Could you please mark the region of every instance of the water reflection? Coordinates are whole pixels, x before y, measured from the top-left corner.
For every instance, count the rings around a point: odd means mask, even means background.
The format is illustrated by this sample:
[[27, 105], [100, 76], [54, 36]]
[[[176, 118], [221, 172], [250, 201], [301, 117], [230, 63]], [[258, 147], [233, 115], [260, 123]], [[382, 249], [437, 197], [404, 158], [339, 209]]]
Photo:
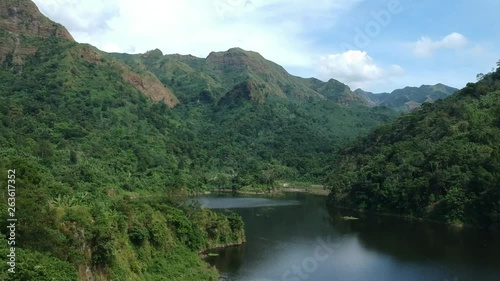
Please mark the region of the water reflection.
[[[229, 206], [239, 203], [246, 202], [245, 208], [232, 209], [244, 218], [248, 242], [244, 245], [220, 250], [218, 257], [211, 257], [207, 260], [217, 267], [223, 276], [223, 280], [238, 281], [271, 280], [289, 280], [293, 281], [308, 280], [364, 280], [375, 281], [398, 280], [475, 281], [479, 280], [494, 281], [500, 280], [500, 241], [498, 234], [473, 229], [459, 230], [432, 223], [410, 222], [391, 217], [361, 216], [359, 220], [345, 220], [344, 216], [358, 216], [350, 211], [334, 209], [326, 210], [323, 197], [300, 194], [289, 194], [284, 199], [254, 200], [247, 198], [209, 198], [217, 206]], [[318, 250], [323, 254], [328, 253], [328, 259], [318, 259], [314, 252], [325, 243], [332, 246], [333, 251]], [[249, 207], [263, 203], [265, 207]]]
[[209, 258], [213, 264], [217, 264], [217, 268], [222, 272], [238, 271], [243, 263], [245, 254], [245, 246], [232, 246], [219, 252], [219, 256], [211, 257]]
[[237, 209], [250, 208], [269, 207], [271, 206], [276, 207], [283, 206], [298, 205], [301, 203], [297, 200], [281, 200], [266, 198], [252, 198], [228, 196], [224, 196], [220, 197], [199, 197], [195, 199], [204, 207], [212, 209], [232, 209], [239, 208]]

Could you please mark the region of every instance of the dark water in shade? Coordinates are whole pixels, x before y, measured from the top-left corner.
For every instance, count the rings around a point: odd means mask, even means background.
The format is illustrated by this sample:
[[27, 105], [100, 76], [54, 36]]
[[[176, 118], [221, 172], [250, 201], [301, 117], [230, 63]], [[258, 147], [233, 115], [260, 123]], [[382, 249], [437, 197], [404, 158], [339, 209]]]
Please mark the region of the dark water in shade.
[[212, 251], [220, 255], [216, 257], [209, 257], [207, 261], [218, 268], [222, 276], [221, 280], [236, 281], [299, 281], [303, 280], [320, 281], [407, 281], [427, 280], [444, 281], [500, 281], [500, 233], [471, 229], [460, 230], [438, 224], [406, 221], [398, 218], [379, 216], [365, 216], [353, 221], [341, 219], [345, 216], [359, 216], [352, 212], [334, 209], [328, 210], [325, 206], [324, 197], [302, 194], [287, 194], [283, 199], [231, 197], [202, 197], [201, 201], [203, 205], [219, 209], [230, 208], [241, 215], [245, 223], [247, 243], [241, 246]]
[[302, 203], [298, 200], [290, 200], [282, 199], [280, 200], [268, 198], [234, 197], [199, 197], [197, 199], [203, 207], [206, 207], [212, 209], [233, 209], [240, 208], [238, 209], [250, 208], [269, 207], [273, 207], [295, 205], [299, 205]]

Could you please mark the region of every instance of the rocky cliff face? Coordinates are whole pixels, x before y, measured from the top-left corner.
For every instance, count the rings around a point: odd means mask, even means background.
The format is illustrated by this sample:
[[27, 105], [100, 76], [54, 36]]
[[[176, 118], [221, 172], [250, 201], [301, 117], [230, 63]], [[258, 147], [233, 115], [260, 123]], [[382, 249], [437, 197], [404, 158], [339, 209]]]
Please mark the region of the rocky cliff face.
[[26, 44], [27, 39], [32, 38], [48, 38], [55, 37], [62, 38], [73, 41], [73, 39], [69, 32], [61, 25], [53, 22], [43, 16], [33, 2], [25, 0], [15, 1], [17, 0], [2, 0], [0, 3], [0, 65], [4, 65], [13, 70], [21, 70], [28, 56], [35, 55], [37, 48], [32, 44]]
[[269, 64], [261, 55], [255, 52], [245, 51], [239, 48], [233, 48], [225, 52], [211, 52], [207, 58], [206, 61], [214, 67], [226, 72], [231, 71], [246, 70], [254, 72], [262, 73], [275, 72], [274, 75], [287, 75], [284, 69], [280, 69], [281, 71], [272, 70]]
[[43, 15], [32, 1], [24, 0], [2, 0], [0, 3], [0, 29], [10, 34], [31, 37], [47, 38], [54, 37], [64, 38], [73, 41], [73, 38], [65, 27], [50, 20]]
[[179, 102], [178, 100], [171, 90], [167, 88], [159, 81], [157, 77], [150, 73], [149, 72], [142, 75], [137, 74], [124, 65], [120, 63], [120, 67], [124, 71], [122, 76], [125, 81], [133, 86], [145, 95], [154, 101], [158, 102], [162, 102], [171, 108], [178, 104]]

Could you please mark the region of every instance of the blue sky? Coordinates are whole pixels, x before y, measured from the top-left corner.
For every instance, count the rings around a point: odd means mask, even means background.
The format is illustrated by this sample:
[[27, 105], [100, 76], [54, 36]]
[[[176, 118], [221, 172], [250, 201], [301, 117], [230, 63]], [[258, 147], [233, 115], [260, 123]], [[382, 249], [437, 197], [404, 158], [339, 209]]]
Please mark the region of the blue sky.
[[235, 46], [261, 53], [266, 58], [284, 66], [290, 73], [305, 77], [315, 77], [325, 80], [332, 78], [342, 81], [354, 89], [360, 87], [366, 90], [376, 92], [390, 91], [401, 87], [441, 83], [460, 88], [468, 82], [474, 81], [477, 73], [490, 71], [500, 57], [500, 37], [498, 33], [500, 29], [500, 1], [494, 0], [447, 0], [441, 1], [427, 0], [190, 0], [108, 0], [33, 0], [44, 14], [66, 26], [77, 41], [92, 44], [103, 50], [133, 53], [141, 53], [158, 47], [165, 53], [192, 54], [204, 58], [212, 51], [223, 51]]

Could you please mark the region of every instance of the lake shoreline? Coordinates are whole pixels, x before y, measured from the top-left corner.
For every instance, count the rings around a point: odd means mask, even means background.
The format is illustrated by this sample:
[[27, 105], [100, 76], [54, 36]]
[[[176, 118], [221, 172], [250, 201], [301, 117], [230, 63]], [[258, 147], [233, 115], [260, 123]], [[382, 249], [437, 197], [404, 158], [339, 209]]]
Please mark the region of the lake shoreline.
[[277, 196], [282, 195], [285, 193], [303, 193], [316, 195], [323, 196], [328, 196], [331, 190], [315, 187], [304, 188], [288, 187], [284, 187], [271, 191], [264, 191], [260, 189], [256, 189], [254, 190], [250, 189], [244, 190], [220, 189], [212, 191], [206, 191], [201, 193], [201, 195], [205, 195], [221, 193], [232, 193], [244, 195], [256, 195]]
[[[246, 206], [235, 210], [242, 218], [245, 223], [245, 232], [248, 242], [240, 246], [228, 246], [217, 249], [211, 249], [202, 253], [201, 258], [216, 268], [224, 280], [252, 280], [258, 277], [263, 278], [281, 276], [296, 265], [304, 272], [303, 261], [313, 260], [311, 254], [319, 247], [332, 246], [331, 252], [320, 250], [320, 254], [329, 253], [329, 262], [317, 262], [316, 272], [311, 273], [311, 280], [342, 280], [346, 276], [352, 276], [361, 280], [369, 280], [374, 276], [386, 276], [395, 280], [403, 274], [413, 276], [417, 280], [431, 280], [457, 277], [463, 280], [498, 280], [491, 277], [500, 272], [495, 262], [500, 257], [497, 250], [500, 243], [500, 237], [477, 229], [456, 230], [439, 223], [422, 223], [416, 219], [409, 220], [392, 215], [384, 216], [370, 212], [360, 212], [347, 208], [328, 208], [325, 197], [294, 192], [281, 197], [267, 194], [270, 200], [296, 200], [301, 202], [299, 207], [282, 207], [278, 204], [274, 207], [263, 207], [253, 203], [263, 200], [267, 202], [266, 196], [248, 195], [213, 194], [214, 204], [219, 207], [223, 204], [234, 206], [238, 204]], [[373, 263], [367, 272], [356, 270], [361, 266], [366, 266], [366, 260], [356, 258], [348, 259], [348, 265], [353, 264], [357, 266], [345, 266], [346, 256], [357, 257], [369, 257]], [[300, 277], [292, 272], [287, 280], [294, 280]], [[484, 265], [484, 269], [476, 267], [476, 263]], [[467, 279], [468, 276], [480, 276], [475, 279]], [[432, 264], [428, 263], [429, 255], [433, 260]], [[452, 263], [451, 267], [442, 267]]]
[[335, 208], [340, 210], [344, 210], [354, 212], [359, 215], [362, 215], [358, 218], [360, 218], [364, 215], [371, 215], [387, 217], [399, 218], [405, 221], [411, 222], [430, 223], [446, 226], [461, 230], [466, 229], [477, 229], [495, 232], [500, 232], [500, 226], [489, 226], [489, 227], [477, 225], [467, 224], [455, 224], [442, 221], [422, 218], [415, 217], [407, 215], [403, 215], [392, 213], [385, 213], [373, 211], [369, 211], [340, 206], [329, 203], [325, 206], [328, 208]]
[[[309, 184], [302, 187], [284, 187], [271, 191], [264, 191], [260, 189], [233, 190], [231, 189], [220, 189], [212, 191], [205, 191], [199, 195], [207, 195], [221, 193], [232, 193], [242, 195], [257, 195], [269, 197], [281, 196], [287, 193], [300, 193], [309, 194], [327, 197], [330, 193], [330, 189], [325, 189], [320, 185], [309, 185]], [[415, 217], [407, 215], [403, 215], [394, 213], [387, 213], [372, 211], [361, 210], [327, 203], [326, 208], [335, 208], [352, 211], [360, 215], [366, 214], [400, 218], [406, 221], [425, 222], [443, 225], [459, 229], [479, 229], [496, 232], [500, 232], [500, 226], [485, 226], [466, 224], [455, 224], [442, 221]]]
[[208, 256], [209, 258], [209, 252], [212, 251], [223, 249], [231, 247], [241, 246], [245, 244], [247, 241], [245, 240], [241, 242], [239, 242], [229, 243], [216, 245], [208, 248], [203, 249], [198, 252], [198, 254], [201, 259], [206, 259]]

